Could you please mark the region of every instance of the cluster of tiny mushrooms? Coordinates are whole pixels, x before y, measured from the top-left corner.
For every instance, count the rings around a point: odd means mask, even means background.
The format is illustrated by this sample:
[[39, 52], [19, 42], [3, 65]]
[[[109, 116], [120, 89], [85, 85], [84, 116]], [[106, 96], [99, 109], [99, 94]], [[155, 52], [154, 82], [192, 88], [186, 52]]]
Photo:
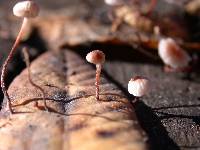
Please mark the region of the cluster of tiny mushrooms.
[[[27, 1], [18, 2], [13, 8], [13, 13], [15, 16], [23, 18], [23, 20], [21, 28], [14, 44], [7, 58], [4, 63], [2, 68], [1, 79], [1, 84], [2, 90], [6, 99], [7, 99], [6, 107], [11, 114], [13, 113], [11, 102], [11, 100], [7, 91], [7, 88], [5, 84], [5, 78], [7, 71], [7, 69], [8, 65], [12, 58], [21, 39], [25, 27], [27, 23], [30, 18], [35, 18], [39, 13], [39, 7], [35, 1], [31, 0], [27, 0]], [[188, 67], [191, 60], [191, 58], [176, 42], [176, 41], [171, 38], [161, 38], [158, 45], [158, 53], [160, 57], [163, 61], [165, 65], [169, 68], [176, 70], [183, 70], [183, 69]], [[141, 76], [137, 76], [132, 78], [131, 78], [128, 84], [128, 92], [136, 97], [140, 97], [144, 95], [148, 92], [150, 88], [150, 84], [149, 79], [146, 78]], [[102, 51], [98, 50], [95, 50], [87, 54], [86, 59], [87, 61], [96, 65], [96, 80], [95, 84], [96, 88], [96, 100], [99, 100], [99, 89], [100, 77], [102, 66], [105, 61], [105, 55]], [[115, 5], [120, 3], [124, 0], [105, 0], [105, 3], [109, 5]], [[41, 88], [41, 87], [36, 84], [30, 79], [28, 80], [32, 82], [32, 86], [33, 85], [41, 90], [43, 94], [44, 95], [44, 91]], [[44, 107], [47, 108], [45, 98], [44, 96]], [[27, 52], [24, 59], [28, 59]], [[150, 0], [153, 1], [155, 4], [155, 0]], [[29, 66], [29, 63], [26, 65]], [[29, 74], [29, 78], [31, 78], [30, 76]]]

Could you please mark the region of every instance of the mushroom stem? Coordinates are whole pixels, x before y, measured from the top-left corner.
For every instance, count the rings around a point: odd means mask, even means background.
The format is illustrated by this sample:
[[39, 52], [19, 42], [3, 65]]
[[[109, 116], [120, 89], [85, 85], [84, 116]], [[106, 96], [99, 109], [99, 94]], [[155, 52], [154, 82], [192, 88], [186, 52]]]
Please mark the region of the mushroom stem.
[[96, 80], [95, 84], [96, 88], [96, 100], [99, 100], [99, 89], [100, 77], [102, 66], [101, 64], [97, 64], [96, 67]]
[[102, 66], [102, 65], [105, 61], [105, 55], [102, 51], [98, 50], [95, 50], [87, 54], [86, 59], [87, 61], [96, 65], [96, 79], [95, 83], [96, 91], [96, 100], [99, 100], [99, 87], [100, 77]]
[[11, 50], [2, 67], [1, 78], [1, 87], [5, 97], [7, 98], [7, 108], [10, 112], [12, 114], [13, 112], [11, 102], [11, 100], [7, 91], [7, 88], [5, 84], [5, 75], [6, 77], [8, 65], [11, 60], [12, 59], [17, 47], [18, 46], [21, 39], [22, 35], [24, 31], [24, 29], [27, 23], [28, 19], [26, 18], [24, 18], [22, 24], [21, 28], [19, 32], [15, 41], [14, 45], [13, 45]]
[[[28, 79], [31, 85], [35, 87], [36, 88], [41, 91], [43, 99], [44, 104], [44, 108], [47, 112], [48, 110], [48, 108], [45, 96], [45, 92], [44, 89], [37, 84], [35, 83], [34, 82], [31, 77], [31, 73], [30, 62], [28, 51], [26, 47], [24, 47], [23, 50], [24, 57], [25, 61], [28, 71]], [[38, 104], [38, 103], [36, 100], [35, 106], [38, 107], [39, 107]]]

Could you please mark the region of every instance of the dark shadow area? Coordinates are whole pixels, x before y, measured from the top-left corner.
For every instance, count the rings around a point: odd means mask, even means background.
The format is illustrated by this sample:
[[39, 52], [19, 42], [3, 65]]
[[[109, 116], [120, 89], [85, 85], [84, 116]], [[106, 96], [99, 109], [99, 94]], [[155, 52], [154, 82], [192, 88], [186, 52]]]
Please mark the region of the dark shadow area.
[[178, 150], [180, 149], [176, 143], [168, 136], [168, 133], [165, 128], [162, 124], [160, 118], [152, 111], [153, 110], [141, 101], [137, 101], [134, 105], [137, 116], [140, 123], [142, 127], [146, 132], [149, 138], [150, 149], [155, 150]]
[[[74, 51], [80, 55], [85, 59], [85, 56], [91, 51], [97, 49], [102, 50], [106, 55], [106, 60], [109, 61], [118, 61], [135, 63], [146, 64], [152, 64], [156, 66], [163, 66], [163, 62], [159, 59], [155, 59], [150, 56], [146, 55], [144, 51], [145, 51], [156, 57], [158, 57], [157, 55], [157, 51], [155, 50], [146, 49], [140, 48], [142, 49], [138, 51], [139, 48], [126, 44], [118, 44], [110, 42], [101, 43], [99, 42], [91, 42], [93, 43], [89, 43], [76, 46], [71, 46], [65, 45], [60, 48], [64, 49], [66, 48]], [[190, 63], [191, 68], [190, 72], [179, 73], [177, 72], [177, 74], [180, 74], [182, 79], [184, 80], [188, 80], [188, 81], [200, 83], [200, 81], [198, 77], [200, 74], [200, 69], [199, 71], [200, 63], [200, 53], [196, 53], [196, 54], [190, 56], [192, 56], [194, 60]], [[176, 74], [176, 73], [175, 71], [174, 74]], [[142, 50], [143, 52], [140, 51]]]
[[200, 36], [200, 29], [199, 31], [200, 25], [200, 16], [191, 15], [186, 13], [185, 14], [185, 18], [187, 23], [188, 29], [190, 33], [190, 40], [194, 42], [199, 42]]
[[[157, 54], [153, 53], [155, 51], [141, 48], [142, 50], [143, 51], [139, 50], [136, 49], [141, 49], [137, 47], [133, 48], [131, 45], [125, 44], [119, 44], [111, 42], [107, 41], [109, 42], [99, 43], [101, 42], [94, 42], [80, 45], [76, 46], [72, 46], [66, 45], [62, 46], [61, 49], [72, 49], [83, 57], [85, 57], [86, 56], [88, 52], [98, 49], [103, 51], [106, 55], [106, 60], [111, 61], [120, 61], [118, 60], [125, 62], [144, 63], [148, 63], [158, 65], [162, 64], [161, 63], [161, 61], [159, 59], [155, 60], [154, 56], [157, 57]], [[151, 53], [152, 56], [149, 56], [149, 52], [150, 53]], [[146, 51], [148, 54], [144, 54]]]

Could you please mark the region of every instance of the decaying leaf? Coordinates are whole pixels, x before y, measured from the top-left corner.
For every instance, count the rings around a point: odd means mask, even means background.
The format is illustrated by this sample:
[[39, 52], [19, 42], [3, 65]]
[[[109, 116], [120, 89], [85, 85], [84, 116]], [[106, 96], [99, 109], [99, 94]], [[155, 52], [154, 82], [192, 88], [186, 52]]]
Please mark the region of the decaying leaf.
[[[95, 42], [104, 43], [127, 44], [127, 45], [138, 44], [147, 48], [153, 49], [157, 49], [157, 44], [160, 38], [163, 36], [167, 36], [175, 38], [178, 41], [182, 41], [183, 45], [190, 50], [198, 50], [200, 46], [198, 43], [193, 43], [185, 44], [185, 42], [190, 42], [190, 35], [186, 20], [184, 20], [183, 13], [184, 8], [176, 7], [171, 8], [168, 4], [163, 2], [158, 4], [155, 16], [151, 17], [146, 16], [143, 20], [147, 20], [142, 23], [141, 18], [139, 19], [140, 21], [139, 25], [134, 26], [126, 22], [133, 22], [133, 19], [129, 18], [134, 16], [131, 11], [126, 16], [119, 28], [115, 33], [111, 32], [112, 24], [114, 20], [109, 19], [109, 11], [111, 11], [111, 8], [107, 8], [106, 5], [101, 2], [95, 3], [90, 2], [84, 3], [80, 2], [80, 5], [77, 5], [77, 1], [75, 2], [70, 2], [66, 5], [62, 5], [59, 11], [52, 9], [44, 9], [43, 12], [39, 18], [30, 22], [27, 33], [31, 33], [31, 30], [36, 29], [40, 32], [39, 33], [45, 40], [48, 44], [49, 47], [53, 48], [69, 46], [75, 46], [87, 43]], [[158, 36], [153, 32], [156, 26], [160, 27], [162, 36]], [[123, 9], [117, 9], [117, 14], [120, 14]], [[177, 9], [180, 9], [181, 14], [177, 14]], [[151, 32], [146, 32], [145, 28], [146, 29]], [[167, 7], [161, 10], [165, 6]], [[129, 10], [129, 7], [125, 7]]]
[[[95, 101], [95, 91], [94, 82], [95, 70], [76, 54], [70, 51], [60, 51], [58, 52], [47, 52], [34, 61], [31, 66], [32, 80], [43, 88], [47, 94], [46, 93], [47, 104], [51, 112], [44, 112], [42, 100], [43, 100], [41, 91], [31, 85], [28, 80], [26, 68], [18, 77], [17, 76], [10, 86], [8, 91], [11, 97], [14, 108], [15, 114], [11, 116], [7, 115], [4, 108], [1, 112], [0, 118], [0, 146], [1, 144], [0, 150], [8, 150], [12, 149], [21, 150], [33, 149], [54, 150], [64, 149], [79, 150], [102, 150], [111, 149], [136, 150], [143, 150], [147, 149], [146, 136], [139, 125], [133, 108], [123, 93], [113, 84], [103, 77], [100, 87], [100, 101]], [[39, 108], [33, 105], [36, 100], [39, 101]]]

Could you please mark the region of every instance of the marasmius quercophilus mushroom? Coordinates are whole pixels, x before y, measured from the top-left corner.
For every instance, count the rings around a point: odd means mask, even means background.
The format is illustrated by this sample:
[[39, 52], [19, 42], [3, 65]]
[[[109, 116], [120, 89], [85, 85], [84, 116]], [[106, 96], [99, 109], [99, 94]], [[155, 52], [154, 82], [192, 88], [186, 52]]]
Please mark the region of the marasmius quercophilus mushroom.
[[33, 0], [30, 0], [26, 1], [18, 2], [13, 8], [13, 13], [15, 16], [23, 18], [23, 22], [22, 23], [21, 28], [18, 34], [14, 44], [9, 54], [2, 67], [1, 80], [1, 84], [2, 90], [4, 94], [4, 95], [7, 99], [7, 106], [6, 106], [10, 113], [12, 114], [13, 112], [11, 104], [11, 100], [8, 94], [6, 85], [5, 84], [5, 78], [7, 71], [7, 69], [8, 65], [12, 58], [21, 39], [23, 32], [24, 34], [25, 27], [27, 23], [30, 18], [35, 18], [39, 13], [39, 7], [36, 2], [32, 1]]
[[99, 100], [99, 87], [100, 77], [102, 66], [102, 65], [105, 61], [105, 55], [102, 51], [98, 50], [95, 50], [87, 54], [86, 59], [87, 61], [96, 65], [96, 80], [95, 84], [96, 88], [96, 100]]
[[146, 78], [141, 76], [136, 76], [132, 78], [131, 78], [128, 84], [128, 92], [136, 97], [141, 97], [148, 93], [150, 89], [150, 83], [149, 79]]
[[165, 67], [165, 71], [187, 71], [190, 67], [189, 68], [189, 63], [191, 60], [191, 58], [186, 51], [183, 50], [176, 42], [176, 41], [171, 38], [160, 39], [158, 46], [158, 53], [160, 57], [166, 66]]

